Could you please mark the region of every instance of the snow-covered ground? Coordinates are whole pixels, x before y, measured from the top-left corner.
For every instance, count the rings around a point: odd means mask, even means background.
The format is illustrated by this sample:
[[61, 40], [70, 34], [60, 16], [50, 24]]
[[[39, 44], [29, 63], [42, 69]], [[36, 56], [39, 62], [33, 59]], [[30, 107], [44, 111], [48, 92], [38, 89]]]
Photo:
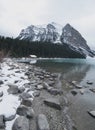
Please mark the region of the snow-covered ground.
[[[4, 82], [2, 83], [4, 84], [0, 85], [0, 92], [3, 92], [3, 96], [0, 97], [0, 115], [4, 115], [6, 118], [11, 116], [12, 115], [16, 115], [16, 111], [17, 107], [19, 106], [21, 101], [19, 100], [19, 96], [11, 94], [9, 94], [7, 90], [8, 90], [9, 86], [8, 88], [8, 84], [14, 84], [14, 82], [16, 86], [17, 85], [19, 87], [23, 87], [25, 83], [29, 83], [28, 78], [25, 74], [26, 70], [27, 70], [28, 66], [23, 65], [25, 64], [20, 64], [20, 67], [19, 64], [14, 62], [10, 59], [7, 59], [7, 61], [3, 61], [5, 62], [1, 63], [0, 76], [0, 80]], [[11, 128], [14, 121], [14, 120], [10, 121], [6, 121], [6, 130], [10, 130], [13, 128]], [[18, 116], [14, 117], [16, 118]]]

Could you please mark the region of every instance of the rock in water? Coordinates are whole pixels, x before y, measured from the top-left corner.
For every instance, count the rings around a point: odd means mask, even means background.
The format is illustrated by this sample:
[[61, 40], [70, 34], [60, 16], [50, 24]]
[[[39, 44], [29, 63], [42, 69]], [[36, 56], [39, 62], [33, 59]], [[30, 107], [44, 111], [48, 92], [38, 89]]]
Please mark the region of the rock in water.
[[88, 111], [88, 112], [91, 116], [95, 118], [95, 111], [94, 110], [92, 111]]
[[77, 95], [77, 91], [76, 90], [72, 90], [71, 92], [73, 96]]
[[95, 88], [91, 88], [90, 91], [93, 91], [91, 92], [95, 93]]
[[87, 84], [92, 85], [93, 83], [93, 82], [88, 80], [87, 83]]
[[45, 99], [44, 102], [45, 104], [56, 109], [61, 110], [61, 106], [59, 100], [54, 98], [47, 98], [49, 99]]
[[62, 90], [50, 87], [49, 86], [48, 91], [49, 93], [53, 95], [59, 95], [57, 94], [62, 95], [63, 93], [63, 91]]
[[22, 116], [21, 116], [17, 118], [14, 123], [12, 127], [12, 130], [29, 130], [29, 121], [26, 117]]
[[37, 124], [38, 130], [50, 130], [49, 125], [49, 124], [45, 115], [43, 114], [39, 114], [37, 118]]

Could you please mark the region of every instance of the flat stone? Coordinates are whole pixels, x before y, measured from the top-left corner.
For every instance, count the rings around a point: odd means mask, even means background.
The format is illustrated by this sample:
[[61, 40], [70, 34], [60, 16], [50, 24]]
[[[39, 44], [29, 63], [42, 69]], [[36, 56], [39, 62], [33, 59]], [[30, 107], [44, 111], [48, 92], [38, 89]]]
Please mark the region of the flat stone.
[[56, 109], [61, 110], [61, 106], [59, 101], [57, 97], [57, 99], [53, 98], [47, 98], [49, 99], [45, 99], [44, 102], [45, 104]]
[[92, 111], [88, 111], [88, 112], [91, 116], [95, 118], [95, 111], [94, 110]]
[[89, 90], [92, 91], [94, 94], [95, 92], [95, 88], [93, 88]]
[[50, 75], [54, 78], [58, 77], [58, 75], [54, 73]]
[[87, 84], [92, 85], [93, 83], [93, 82], [88, 80], [87, 83]]
[[21, 116], [17, 118], [14, 123], [12, 127], [12, 130], [29, 130], [29, 121], [26, 117], [22, 116]]
[[50, 75], [46, 74], [48, 75], [44, 75], [45, 78], [50, 78]]
[[1, 129], [5, 128], [4, 117], [3, 115], [0, 115], [0, 129]]
[[61, 90], [50, 87], [50, 88], [47, 89], [50, 94], [54, 95], [58, 95], [59, 93], [59, 95], [63, 94], [63, 91]]
[[19, 69], [18, 71], [15, 71], [15, 73], [20, 73]]
[[25, 105], [20, 105], [17, 109], [17, 114], [21, 116], [25, 116], [29, 118], [33, 118], [34, 116], [34, 112], [32, 108], [31, 107], [23, 106]]
[[37, 125], [38, 129], [36, 130], [50, 130], [49, 125], [49, 124], [45, 115], [43, 114], [39, 114], [37, 118]]
[[82, 86], [77, 84], [77, 85], [74, 86], [78, 89], [82, 89]]

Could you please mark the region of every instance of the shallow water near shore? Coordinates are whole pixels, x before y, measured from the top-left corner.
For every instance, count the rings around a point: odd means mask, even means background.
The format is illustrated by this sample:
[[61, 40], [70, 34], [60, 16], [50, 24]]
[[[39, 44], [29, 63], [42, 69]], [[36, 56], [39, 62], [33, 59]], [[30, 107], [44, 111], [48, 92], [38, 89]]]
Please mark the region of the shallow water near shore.
[[[61, 77], [61, 81], [66, 80], [67, 82], [76, 81], [77, 81], [78, 84], [82, 86], [83, 92], [83, 94], [81, 94], [80, 90], [76, 88], [70, 88], [71, 87], [66, 88], [63, 84], [63, 88], [65, 92], [66, 90], [66, 95], [69, 102], [69, 110], [71, 114], [71, 116], [76, 126], [77, 130], [95, 130], [95, 118], [91, 117], [88, 113], [89, 110], [95, 110], [95, 93], [89, 90], [92, 88], [95, 88], [95, 60], [94, 58], [80, 59], [67, 59], [61, 58], [63, 59], [58, 58], [60, 59], [41, 59], [37, 61], [36, 65], [39, 66], [48, 71], [56, 73], [60, 73]], [[76, 92], [77, 90], [77, 94], [75, 96], [71, 94], [71, 91], [74, 89]], [[88, 80], [92, 82], [94, 83], [92, 85], [88, 85], [87, 82]]]

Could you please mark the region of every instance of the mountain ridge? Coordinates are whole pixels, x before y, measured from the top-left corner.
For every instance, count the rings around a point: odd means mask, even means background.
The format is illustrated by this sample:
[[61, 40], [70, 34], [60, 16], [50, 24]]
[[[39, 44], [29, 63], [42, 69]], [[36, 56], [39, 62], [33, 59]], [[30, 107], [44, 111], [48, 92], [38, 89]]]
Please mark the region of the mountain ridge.
[[29, 26], [25, 29], [21, 30], [21, 31], [18, 37], [17, 38], [21, 40], [26, 40], [34, 42], [36, 41], [41, 42], [49, 42], [51, 43], [64, 45], [64, 44], [68, 45], [69, 48], [75, 51], [77, 51], [81, 53], [82, 53], [87, 56], [88, 55], [90, 55], [91, 57], [92, 53], [90, 48], [87, 44], [87, 42], [79, 32], [69, 24], [69, 23], [64, 26], [60, 25], [61, 24], [57, 24], [54, 22], [51, 23], [43, 25], [36, 25], [38, 26], [33, 25]]

